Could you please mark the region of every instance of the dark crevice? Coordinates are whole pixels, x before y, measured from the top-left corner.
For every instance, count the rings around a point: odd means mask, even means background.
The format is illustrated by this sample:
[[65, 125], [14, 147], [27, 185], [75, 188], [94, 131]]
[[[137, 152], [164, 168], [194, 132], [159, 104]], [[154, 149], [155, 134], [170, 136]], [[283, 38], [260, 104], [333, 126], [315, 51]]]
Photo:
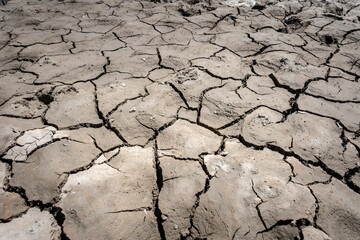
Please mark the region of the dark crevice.
[[224, 77], [217, 75], [213, 73], [209, 70], [201, 66], [194, 65], [191, 67], [195, 67], [197, 68], [201, 71], [205, 72], [206, 73], [212, 77], [222, 80], [229, 80], [240, 81], [243, 79], [231, 77]]
[[265, 5], [261, 5], [257, 3], [251, 8], [253, 9], [261, 11], [266, 9], [266, 6]]
[[325, 66], [327, 66], [331, 68], [334, 68], [343, 72], [354, 77], [356, 78], [354, 79], [359, 79], [360, 77], [360, 75], [356, 73], [343, 69], [340, 67], [332, 65], [330, 65], [326, 63]]
[[352, 177], [356, 174], [360, 174], [360, 166], [357, 166], [357, 167], [350, 169], [345, 173], [344, 177], [344, 181], [348, 187], [357, 193], [360, 194], [360, 186], [355, 184], [352, 180]]
[[304, 94], [315, 98], [324, 100], [329, 102], [336, 103], [354, 103], [359, 104], [360, 102], [360, 101], [346, 100], [341, 100], [331, 99], [320, 95], [316, 95], [306, 92]]
[[264, 232], [269, 232], [278, 226], [280, 226], [293, 225], [294, 221], [293, 219], [288, 219], [286, 220], [281, 220], [277, 221], [274, 225], [264, 230], [257, 233], [257, 234], [266, 233]]
[[5, 117], [13, 118], [24, 119], [34, 119], [39, 118], [39, 116], [35, 116], [29, 117], [31, 116], [27, 117], [29, 116], [21, 116], [10, 114], [0, 114], [0, 116]]
[[163, 216], [161, 210], [159, 206], [159, 196], [162, 189], [164, 180], [163, 177], [162, 170], [158, 154], [158, 145], [156, 140], [155, 139], [154, 148], [154, 165], [156, 173], [156, 184], [157, 188], [153, 191], [154, 198], [153, 203], [154, 201], [154, 212], [157, 222], [158, 229], [160, 237], [161, 240], [166, 240], [166, 234], [163, 225], [163, 220], [164, 222]]
[[255, 70], [254, 66], [258, 65], [257, 64], [257, 63], [256, 59], [253, 59], [251, 64], [250, 67], [252, 73], [256, 76], [260, 76], [260, 74], [258, 74]]
[[[222, 84], [222, 85], [210, 87], [202, 91], [202, 93], [200, 95], [199, 99], [199, 103], [197, 111], [197, 117], [196, 122], [199, 126], [200, 125], [201, 113], [201, 112], [203, 105], [203, 99], [205, 95], [207, 92], [217, 88], [220, 88], [226, 85], [224, 84]], [[213, 129], [216, 131], [218, 130]]]
[[173, 68], [166, 66], [162, 64], [162, 58], [159, 48], [156, 48], [158, 59], [158, 64], [161, 68], [165, 69], [169, 69], [170, 70], [175, 71]]
[[61, 240], [70, 240], [70, 239], [66, 234], [64, 230], [64, 226], [63, 225], [65, 221], [66, 218], [63, 212], [62, 212], [63, 210], [61, 208], [54, 206], [53, 207], [49, 209], [49, 211], [54, 217], [57, 222], [57, 223], [61, 228], [61, 234], [60, 236]]
[[210, 181], [214, 176], [211, 175], [204, 161], [204, 156], [208, 154], [203, 154], [205, 155], [200, 155], [199, 158], [200, 158], [199, 163], [202, 169], [207, 176], [207, 177]]
[[[198, 162], [199, 160], [198, 158], [182, 157], [177, 156], [172, 154], [164, 153], [166, 154], [161, 154], [163, 155], [159, 156], [159, 158], [164, 157], [170, 157], [174, 159], [174, 160], [181, 161], [185, 161]], [[160, 151], [165, 151], [170, 149], [157, 149]]]
[[[115, 128], [116, 127], [111, 126], [111, 124], [110, 122], [107, 118], [108, 116], [105, 117], [99, 107], [99, 102], [97, 92], [97, 85], [93, 82], [91, 81], [94, 87], [95, 105], [96, 110], [99, 118], [101, 119], [103, 123], [100, 125], [115, 133], [119, 139], [125, 143], [125, 144], [129, 144], [128, 143], [125, 138], [121, 135], [120, 131]], [[114, 110], [115, 112], [117, 108]], [[126, 99], [125, 103], [127, 101]], [[118, 107], [120, 106], [116, 106]]]
[[122, 213], [135, 212], [146, 211], [150, 211], [153, 209], [150, 207], [138, 207], [140, 208], [132, 209], [119, 210], [117, 211], [105, 212], [105, 214], [111, 214]]
[[320, 209], [320, 205], [319, 204], [320, 202], [316, 196], [313, 190], [309, 187], [307, 188], [311, 191], [310, 192], [314, 198], [315, 200], [315, 215], [313, 219], [313, 225], [315, 228], [320, 230], [327, 234], [318, 224], [317, 222]]
[[[81, 167], [76, 168], [71, 170], [72, 171], [64, 172], [63, 173], [63, 174], [70, 175], [70, 174], [74, 174], [85, 171], [89, 169], [93, 166], [95, 165], [95, 161], [103, 154], [103, 151], [101, 149], [97, 149], [101, 152], [95, 156], [89, 163]], [[65, 183], [67, 179], [63, 182]]]
[[60, 236], [61, 240], [70, 240], [70, 238], [65, 233], [63, 225], [65, 221], [65, 216], [62, 209], [56, 206], [51, 202], [45, 203], [39, 200], [29, 200], [26, 194], [26, 190], [22, 187], [16, 186], [7, 185], [4, 190], [8, 192], [11, 192], [16, 193], [21, 196], [21, 197], [25, 202], [26, 206], [30, 208], [38, 208], [42, 211], [48, 211], [54, 218], [61, 229], [61, 234]]
[[215, 153], [215, 155], [218, 155], [222, 153], [223, 151], [224, 153], [226, 141], [227, 137], [225, 136], [223, 136], [221, 143], [221, 144], [218, 149]]
[[[149, 94], [147, 93], [144, 95], [141, 94], [132, 98], [125, 99], [124, 101], [118, 104], [111, 110], [107, 113], [104, 119], [107, 123], [108, 120], [106, 118], [108, 118], [122, 106], [128, 102], [130, 101], [137, 100], [137, 99], [146, 97]], [[103, 116], [103, 112], [102, 114], [100, 110], [99, 111]]]
[[230, 17], [233, 15], [230, 13], [228, 14], [227, 14], [223, 16], [219, 17], [215, 15], [217, 14], [213, 14], [214, 16], [219, 18], [214, 24], [211, 28], [210, 26], [210, 30], [212, 30], [217, 27], [218, 24], [222, 21], [228, 17]]
[[294, 166], [289, 162], [288, 163], [287, 158], [285, 155], [283, 160], [289, 165], [289, 166], [291, 170], [291, 175], [289, 177], [289, 182], [292, 182], [292, 178], [295, 177], [296, 177]]
[[[184, 235], [180, 236], [180, 240], [185, 240], [190, 238], [194, 238], [192, 236], [192, 229], [197, 229], [195, 225], [194, 224], [194, 219], [196, 212], [196, 211], [200, 204], [201, 196], [207, 192], [209, 190], [210, 186], [210, 179], [208, 178], [206, 178], [205, 185], [203, 189], [195, 194], [196, 199], [194, 204], [192, 207], [190, 215], [190, 226], [188, 229], [187, 233]], [[197, 239], [199, 238], [195, 238], [193, 239]]]
[[332, 51], [327, 59], [326, 58], [325, 64], [329, 64], [334, 55], [340, 51], [340, 48], [337, 48], [333, 53]]
[[304, 164], [310, 164], [314, 166], [318, 166], [322, 168], [327, 174], [336, 178], [340, 180], [342, 180], [343, 177], [338, 173], [327, 166], [319, 157], [315, 156], [314, 157], [318, 160], [316, 161], [306, 160], [302, 159], [299, 155], [292, 151], [287, 151], [278, 146], [277, 146], [269, 143], [265, 146], [269, 149], [276, 152], [280, 153], [285, 156], [288, 157], [293, 157], [297, 159]]
[[216, 129], [217, 130], [219, 131], [227, 128], [239, 123], [243, 120], [245, 116], [243, 115], [241, 116], [240, 116], [234, 120]]
[[317, 113], [302, 109], [299, 109], [299, 111], [303, 111], [301, 112], [311, 114], [316, 116], [325, 118], [333, 120], [339, 127], [340, 125], [340, 128], [344, 129], [349, 132], [354, 132], [347, 127], [340, 121], [337, 119], [333, 117], [324, 115]]
[[269, 107], [265, 105], [259, 105], [255, 107], [246, 111], [245, 112], [243, 115], [239, 116], [234, 120], [216, 129], [218, 131], [228, 128], [232, 126], [241, 122], [245, 117], [253, 112], [258, 109], [262, 107], [265, 107], [272, 110], [273, 111], [280, 113], [282, 113], [276, 109]]
[[315, 166], [320, 166], [322, 169], [323, 170], [329, 175], [334, 177], [340, 180], [343, 180], [343, 176], [330, 168], [321, 160], [316, 156], [314, 156], [317, 160], [316, 164], [312, 164]]
[[280, 83], [276, 77], [273, 73], [272, 73], [268, 75], [271, 80], [272, 80], [275, 86], [281, 88], [285, 89], [289, 92], [293, 94], [296, 94], [300, 92], [301, 91], [300, 89], [296, 89], [296, 90], [286, 85]]
[[343, 40], [340, 42], [342, 42], [346, 39], [348, 35], [355, 32], [360, 31], [360, 28], [356, 28], [358, 29], [353, 29], [346, 32], [343, 36]]
[[8, 218], [4, 219], [0, 219], [0, 223], [6, 223], [10, 222], [14, 219], [19, 218], [26, 214], [27, 213], [29, 209], [26, 209], [26, 210], [17, 214], [15, 214]]
[[[295, 158], [303, 164], [306, 165], [310, 164], [311, 165], [315, 167], [319, 167], [330, 176], [340, 180], [344, 180], [343, 176], [327, 166], [319, 157], [315, 156], [313, 157], [315, 157], [317, 161], [307, 160], [305, 160], [299, 156], [299, 155], [292, 151], [287, 151], [278, 146], [269, 143], [264, 146], [262, 146], [256, 145], [246, 141], [240, 134], [237, 138], [241, 143], [247, 147], [250, 147], [256, 150], [263, 150], [265, 147], [275, 152], [277, 152], [281, 154], [286, 157], [293, 157]], [[356, 192], [357, 193], [359, 193], [356, 187], [352, 186], [350, 182], [349, 188]], [[353, 174], [351, 173], [347, 175], [351, 176]], [[327, 182], [326, 180], [325, 183]]]
[[145, 127], [154, 131], [154, 135], [149, 139], [145, 145], [152, 141], [156, 139], [159, 134], [167, 128], [173, 125], [177, 120], [176, 118], [175, 118], [170, 121], [166, 123], [158, 129], [154, 129], [147, 126], [141, 123], [140, 124]]
[[245, 58], [254, 57], [259, 55], [263, 53], [266, 49], [271, 47], [273, 46], [280, 45], [278, 44], [269, 44], [271, 45], [267, 45], [260, 48], [256, 53], [244, 56], [243, 58]]
[[61, 128], [58, 129], [61, 130], [76, 130], [82, 128], [100, 128], [104, 126], [104, 124], [102, 123], [95, 124], [93, 123], [81, 123], [79, 124], [70, 126]]
[[259, 145], [253, 144], [245, 140], [243, 136], [239, 135], [238, 134], [237, 138], [240, 142], [241, 143], [245, 146], [249, 148], [251, 148], [257, 150], [261, 150], [265, 149], [265, 146], [261, 146]]
[[37, 91], [36, 96], [40, 102], [44, 103], [45, 105], [49, 105], [50, 103], [54, 101], [54, 97], [52, 95], [53, 91], [55, 88], [54, 86], [50, 91], [46, 93], [47, 92], [38, 92]]
[[173, 89], [177, 94], [178, 92], [178, 94], [181, 98], [185, 104], [188, 109], [191, 109], [184, 95], [181, 91], [181, 90], [178, 89], [173, 83], [169, 82], [168, 83]]
[[256, 197], [260, 199], [260, 203], [257, 204], [255, 208], [256, 208], [258, 216], [263, 225], [265, 229], [268, 229], [266, 224], [263, 218], [259, 207], [260, 207], [261, 204], [264, 203], [263, 199], [259, 196], [255, 189], [253, 179], [251, 179], [252, 189], [253, 193], [257, 196]]

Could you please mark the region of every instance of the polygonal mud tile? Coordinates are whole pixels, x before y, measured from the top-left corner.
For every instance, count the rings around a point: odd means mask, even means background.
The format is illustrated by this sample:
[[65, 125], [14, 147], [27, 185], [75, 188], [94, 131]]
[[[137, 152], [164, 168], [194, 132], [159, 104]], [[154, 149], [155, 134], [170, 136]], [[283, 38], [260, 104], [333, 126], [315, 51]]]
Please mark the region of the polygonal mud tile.
[[207, 59], [213, 54], [222, 49], [215, 45], [207, 43], [201, 43], [194, 41], [190, 41], [187, 46], [173, 45], [164, 45], [159, 47], [159, 52], [161, 56], [161, 65], [176, 70], [182, 70], [186, 68], [191, 66], [191, 60], [196, 59]]
[[84, 19], [78, 24], [81, 28], [83, 32], [91, 32], [102, 33], [104, 34], [108, 32], [116, 27], [120, 25], [119, 19], [114, 16], [108, 16], [102, 16], [95, 19], [91, 19], [87, 18]]
[[220, 46], [225, 46], [233, 52], [243, 57], [255, 54], [257, 52], [264, 46], [254, 41], [249, 37], [248, 36], [248, 31], [247, 33], [245, 29], [239, 31], [220, 33], [216, 35], [212, 41], [216, 44]]
[[67, 15], [67, 11], [65, 15], [65, 12], [56, 11], [54, 15], [49, 19], [38, 24], [36, 27], [37, 30], [48, 30], [69, 29], [77, 31], [79, 31], [82, 29], [78, 26], [79, 20], [72, 16]]
[[303, 232], [304, 239], [311, 240], [331, 240], [333, 239], [324, 232], [312, 226], [307, 226], [303, 228], [302, 229], [302, 234]]
[[330, 176], [319, 167], [315, 167], [311, 165], [305, 165], [303, 164], [298, 160], [293, 157], [291, 157], [286, 159], [286, 161], [290, 163], [292, 165], [293, 169], [294, 176], [292, 176], [291, 180], [295, 183], [305, 185], [311, 184], [319, 182], [325, 182], [329, 180]]
[[175, 29], [175, 30], [168, 33], [162, 34], [162, 38], [168, 43], [171, 44], [184, 45], [188, 45], [190, 41], [191, 40], [192, 40], [192, 32], [184, 28], [177, 28], [179, 29]]
[[[194, 215], [194, 223], [193, 236], [202, 237], [211, 235], [213, 239], [237, 238], [242, 239], [255, 239], [257, 233], [265, 229], [264, 223], [268, 228], [274, 225], [278, 221], [282, 220], [307, 218], [312, 221], [315, 210], [315, 200], [312, 196], [310, 191], [305, 187], [293, 184], [288, 184], [291, 168], [286, 162], [282, 160], [283, 156], [281, 154], [267, 150], [254, 150], [246, 147], [238, 142], [232, 140], [226, 142], [224, 151], [228, 154], [226, 156], [214, 155], [205, 156], [204, 160], [210, 174], [214, 176], [210, 181], [210, 186], [208, 190], [200, 196], [200, 203]], [[258, 215], [262, 214], [262, 220]], [[272, 208], [273, 212], [269, 211]]]
[[15, 95], [19, 95], [29, 93], [31, 93], [41, 88], [43, 88], [43, 86], [38, 86], [30, 85], [36, 78], [37, 77], [33, 75], [28, 73], [23, 73], [19, 71], [14, 70], [10, 70], [8, 71], [4, 71], [0, 73], [0, 104], [2, 104], [13, 96]]
[[314, 81], [309, 84], [305, 92], [316, 96], [322, 97], [333, 100], [344, 101], [360, 101], [360, 84], [354, 81], [350, 81], [342, 78], [329, 78], [328, 81]]
[[299, 229], [295, 226], [287, 225], [281, 226], [277, 226], [269, 231], [267, 231], [258, 235], [256, 239], [258, 240], [267, 239], [300, 239], [300, 234]]
[[4, 223], [0, 224], [0, 234], [3, 239], [21, 239], [36, 240], [40, 239], [59, 240], [61, 233], [61, 229], [54, 218], [50, 213], [45, 211], [41, 212], [38, 208], [32, 208], [27, 211], [27, 213], [18, 218], [14, 219], [8, 223]]
[[32, 45], [25, 48], [19, 53], [20, 57], [27, 59], [33, 59], [31, 60], [36, 61], [39, 59], [44, 56], [48, 56], [61, 55], [70, 53], [69, 50], [73, 47], [71, 43], [66, 43], [62, 42], [60, 43], [52, 44], [48, 45], [38, 44]]
[[163, 224], [167, 239], [177, 239], [181, 236], [185, 236], [191, 226], [190, 221], [190, 217], [192, 213], [192, 209], [197, 199], [196, 195], [205, 188], [206, 175], [198, 162], [194, 161], [175, 160], [169, 157], [160, 157], [160, 165], [162, 170], [163, 180], [163, 185], [160, 192], [159, 199], [159, 207], [165, 220]]
[[193, 66], [200, 67], [205, 69], [211, 73], [222, 78], [226, 78], [243, 79], [247, 74], [251, 74], [250, 64], [247, 60], [240, 57], [233, 53], [228, 50], [224, 50], [217, 53], [213, 56], [207, 59], [196, 59], [192, 61]]
[[149, 54], [135, 51], [128, 47], [126, 48], [122, 48], [116, 51], [106, 52], [106, 56], [110, 58], [110, 65], [106, 67], [108, 71], [118, 71], [124, 73], [128, 73], [135, 77], [146, 77], [149, 73], [149, 71], [157, 67], [158, 67], [158, 63], [159, 59], [155, 52], [153, 54]]
[[332, 102], [306, 95], [301, 95], [297, 102], [300, 110], [308, 111], [325, 116], [338, 120], [348, 129], [351, 131], [356, 131], [359, 129], [360, 119], [360, 103], [355, 103], [347, 102], [349, 103], [337, 102]]
[[88, 144], [89, 143], [95, 143], [97, 147], [101, 149], [102, 151], [106, 151], [116, 146], [123, 144], [123, 142], [119, 139], [115, 133], [103, 127], [99, 128], [81, 128], [73, 130], [65, 130], [57, 131], [55, 135], [54, 134], [54, 138], [68, 138], [72, 140]]
[[295, 53], [291, 53], [284, 51], [279, 50], [277, 51], [262, 54], [256, 58], [256, 64], [254, 65], [254, 69], [257, 74], [263, 75], [267, 75], [272, 74], [280, 84], [284, 85], [293, 89], [302, 89], [306, 81], [310, 79], [319, 78], [324, 78], [328, 69], [324, 67], [318, 67], [310, 65], [303, 59], [301, 55]]
[[109, 116], [111, 126], [117, 129], [124, 138], [131, 144], [139, 144], [144, 145], [153, 136], [155, 132], [165, 125], [168, 124], [176, 119], [176, 113], [183, 102], [178, 94], [168, 85], [153, 84], [146, 88], [149, 93], [147, 96], [130, 101], [128, 101], [124, 104], [118, 107], [115, 112]]
[[8, 45], [0, 49], [0, 70], [5, 70], [18, 69], [23, 63], [18, 62], [15, 60], [17, 57], [18, 53], [20, 50], [21, 49], [11, 46]]
[[151, 84], [149, 80], [145, 78], [133, 78], [128, 74], [123, 74], [116, 72], [106, 74], [98, 79], [95, 83], [97, 87], [97, 97], [99, 106], [99, 110], [105, 115], [109, 114], [113, 110], [119, 105], [125, 103], [125, 101], [138, 97], [146, 95], [145, 87]]
[[186, 100], [190, 108], [198, 108], [200, 97], [203, 91], [210, 88], [222, 85], [221, 80], [213, 77], [195, 68], [188, 68], [179, 72], [175, 75], [171, 77], [170, 81], [182, 94]]
[[325, 185], [323, 184], [319, 184], [310, 186], [319, 202], [319, 210], [317, 219], [317, 223], [328, 235], [334, 239], [355, 239], [359, 236], [360, 222], [360, 212], [359, 208], [360, 196], [338, 180], [334, 178], [331, 183]]
[[67, 41], [72, 41], [75, 45], [75, 49], [74, 47], [71, 51], [74, 53], [76, 53], [84, 51], [108, 51], [115, 50], [120, 48], [125, 47], [125, 43], [118, 40], [116, 36], [112, 33], [103, 34], [97, 33], [89, 33], [75, 32], [71, 32], [71, 33], [63, 38]]
[[56, 88], [53, 94], [55, 99], [50, 104], [49, 109], [46, 113], [45, 117], [49, 123], [54, 124], [61, 128], [83, 124], [101, 124], [102, 120], [98, 117], [97, 108], [96, 110], [94, 91], [95, 91], [94, 86], [90, 83], [79, 83], [72, 86], [60, 87]]
[[277, 112], [264, 107], [262, 107], [246, 116], [241, 126], [241, 134], [245, 140], [257, 145], [265, 145], [269, 144], [280, 148], [286, 151], [292, 151], [305, 160], [311, 160], [315, 162], [322, 161], [328, 167], [340, 175], [344, 175], [348, 169], [355, 168], [358, 161], [357, 153], [351, 149], [345, 154], [342, 140], [340, 136], [342, 131], [333, 120], [307, 113], [299, 112], [290, 115], [285, 121], [281, 121], [281, 114]]
[[36, 128], [40, 128], [44, 127], [44, 126], [40, 118], [33, 119], [29, 119], [13, 118], [0, 116], [0, 133], [1, 131], [0, 140], [0, 154], [4, 154], [3, 153], [11, 144], [15, 142], [15, 138], [19, 136], [22, 132], [27, 130]]
[[59, 187], [65, 179], [65, 174], [70, 172], [87, 166], [96, 159], [100, 152], [91, 142], [87, 144], [83, 143], [65, 140], [60, 140], [44, 147], [40, 148], [35, 151], [28, 157], [26, 162], [17, 162], [13, 164], [13, 175], [10, 181], [10, 185], [15, 186], [20, 186], [24, 189], [29, 200], [40, 200], [44, 202], [50, 202], [58, 198], [60, 194], [60, 190]]
[[54, 30], [35, 30], [31, 27], [26, 27], [24, 28], [16, 28], [12, 33], [16, 37], [13, 41], [14, 46], [15, 45], [32, 45], [38, 43], [48, 44], [55, 43], [59, 43], [63, 40], [61, 40], [61, 36], [67, 33], [69, 31], [64, 29]]
[[73, 54], [50, 56], [45, 56], [40, 58], [37, 62], [26, 68], [26, 71], [36, 72], [39, 76], [35, 83], [52, 83], [57, 82], [70, 84], [79, 81], [84, 81], [96, 78], [98, 76], [103, 72], [103, 67], [106, 63], [106, 59], [102, 56], [100, 52], [90, 51], [86, 51], [75, 54]]
[[64, 230], [69, 238], [94, 239], [115, 238], [124, 239], [128, 238], [145, 239], [159, 239], [155, 216], [151, 210], [153, 197], [152, 192], [156, 185], [155, 170], [153, 166], [155, 154], [151, 148], [144, 149], [140, 147], [120, 148], [120, 153], [107, 164], [95, 165], [88, 170], [71, 175], [62, 190], [62, 197], [58, 204], [64, 211], [66, 218], [64, 224]]
[[247, 81], [248, 83], [245, 88], [241, 82], [229, 82], [223, 87], [210, 90], [204, 96], [200, 119], [201, 122], [207, 125], [215, 128], [219, 128], [238, 119], [243, 115], [258, 107], [266, 105], [270, 108], [280, 111], [284, 111], [290, 108], [289, 101], [293, 95], [284, 89], [279, 88], [275, 88], [270, 79], [266, 77], [251, 77]]
[[1, 201], [0, 210], [0, 219], [3, 220], [7, 220], [20, 214], [26, 211], [29, 207], [25, 205], [25, 202], [18, 193], [6, 192], [1, 189], [0, 192], [0, 203]]
[[218, 150], [221, 144], [222, 137], [217, 135], [209, 130], [198, 125], [189, 122], [184, 120], [177, 120], [174, 124], [162, 131], [159, 135], [157, 139], [158, 143], [158, 148], [161, 154], [166, 155], [174, 156], [182, 158], [190, 158], [194, 159], [198, 158], [200, 154], [207, 153], [212, 153]]
[[1, 106], [0, 107], [0, 114], [26, 118], [34, 118], [39, 117], [44, 113], [47, 108], [47, 106], [38, 99], [35, 95], [36, 94], [23, 94], [25, 95], [15, 96], [10, 99]]
[[357, 74], [360, 70], [360, 66], [358, 56], [358, 54], [357, 54], [360, 50], [358, 43], [351, 43], [353, 44], [348, 44], [344, 46], [344, 45], [339, 49], [340, 51], [333, 56], [330, 61], [329, 65], [335, 67], [343, 69], [346, 71]]

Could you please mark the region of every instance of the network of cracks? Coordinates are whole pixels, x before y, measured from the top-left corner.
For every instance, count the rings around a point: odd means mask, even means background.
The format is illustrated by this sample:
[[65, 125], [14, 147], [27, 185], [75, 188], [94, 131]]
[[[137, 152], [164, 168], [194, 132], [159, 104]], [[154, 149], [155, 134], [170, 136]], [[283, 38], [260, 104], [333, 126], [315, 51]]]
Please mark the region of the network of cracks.
[[86, 0], [29, 1], [11, 0], [0, 9], [0, 239], [317, 239], [359, 239], [360, 233], [360, 43], [360, 4], [356, 1], [242, 1], [237, 5], [228, 4], [240, 1], [193, 0], [175, 1]]

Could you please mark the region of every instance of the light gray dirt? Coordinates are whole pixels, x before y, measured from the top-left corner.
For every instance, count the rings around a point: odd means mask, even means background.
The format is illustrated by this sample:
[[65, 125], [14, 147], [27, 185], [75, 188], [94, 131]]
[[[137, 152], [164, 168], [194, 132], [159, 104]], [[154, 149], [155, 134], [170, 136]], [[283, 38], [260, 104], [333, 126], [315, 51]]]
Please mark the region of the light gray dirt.
[[311, 240], [360, 239], [360, 1], [320, 0], [307, 1], [249, 0], [60, 0], [39, 1], [0, 0], [0, 240], [139, 239], [169, 240], [222, 239], [299, 239]]

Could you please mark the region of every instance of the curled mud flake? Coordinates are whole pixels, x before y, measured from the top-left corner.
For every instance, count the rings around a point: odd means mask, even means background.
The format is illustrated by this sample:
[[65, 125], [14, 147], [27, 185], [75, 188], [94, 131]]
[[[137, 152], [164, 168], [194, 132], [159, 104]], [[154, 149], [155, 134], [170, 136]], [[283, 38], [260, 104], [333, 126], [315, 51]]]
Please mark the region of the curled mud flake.
[[16, 140], [16, 145], [7, 151], [7, 152], [3, 158], [8, 160], [19, 161], [26, 161], [28, 155], [29, 155], [37, 149], [53, 141], [54, 137], [53, 137], [57, 130], [53, 127], [46, 127], [46, 128], [27, 131], [21, 136]]

